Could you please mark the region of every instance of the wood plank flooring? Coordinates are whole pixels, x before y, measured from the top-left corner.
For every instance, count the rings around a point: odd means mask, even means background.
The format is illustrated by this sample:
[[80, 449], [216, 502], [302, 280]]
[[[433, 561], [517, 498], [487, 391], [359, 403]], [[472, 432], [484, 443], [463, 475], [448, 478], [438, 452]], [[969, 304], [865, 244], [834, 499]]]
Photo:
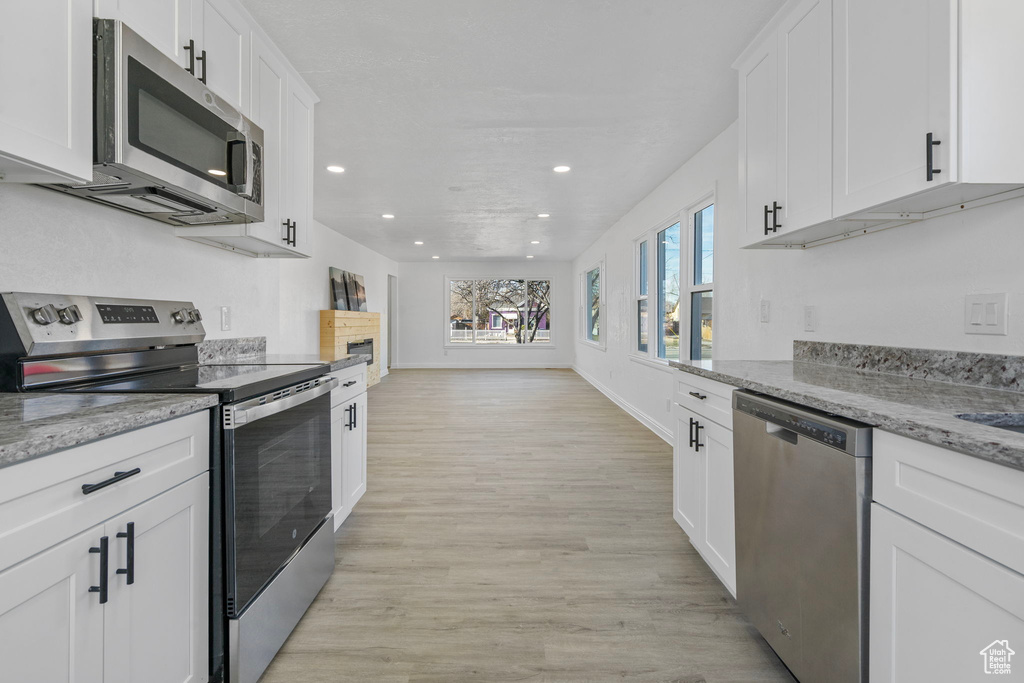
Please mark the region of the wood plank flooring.
[[786, 669], [740, 613], [728, 593], [695, 552], [671, 515], [672, 448], [569, 370], [395, 370], [369, 393], [368, 491], [337, 534], [337, 570], [265, 674], [261, 683], [518, 681], [565, 682], [610, 680], [700, 682], [793, 681]]

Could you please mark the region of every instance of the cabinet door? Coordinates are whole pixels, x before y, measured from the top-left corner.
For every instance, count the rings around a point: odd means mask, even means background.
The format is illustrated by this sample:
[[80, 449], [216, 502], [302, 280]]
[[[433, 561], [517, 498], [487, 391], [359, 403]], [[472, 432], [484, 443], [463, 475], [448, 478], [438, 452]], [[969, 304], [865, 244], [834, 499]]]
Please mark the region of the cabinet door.
[[832, 165], [832, 72], [831, 63], [832, 27], [831, 0], [806, 0], [795, 7], [780, 27], [778, 35], [778, 141], [777, 200], [781, 207], [778, 214], [779, 233], [792, 231], [831, 219]]
[[366, 441], [367, 421], [366, 409], [367, 405], [366, 393], [353, 398], [350, 409], [355, 411], [352, 419], [353, 427], [344, 431], [344, 440], [342, 453], [344, 470], [343, 475], [343, 483], [345, 494], [345, 506], [350, 512], [365, 492], [367, 483], [366, 472], [367, 445]]
[[287, 196], [282, 219], [289, 219], [295, 223], [296, 250], [305, 254], [310, 253], [310, 236], [312, 216], [312, 195], [313, 191], [312, 176], [313, 109], [314, 103], [299, 85], [289, 81], [289, 88], [287, 96], [287, 126], [285, 139], [286, 171], [285, 191]]
[[[987, 680], [986, 673], [1007, 673], [991, 670], [994, 663], [983, 652], [998, 641], [1006, 641], [1019, 651], [1024, 639], [1024, 577], [876, 503], [871, 508], [870, 680], [874, 683], [898, 683], [914, 681], [968, 681]], [[1009, 662], [1016, 669], [1019, 662]]]
[[338, 405], [331, 408], [332, 421], [331, 426], [331, 449], [332, 457], [331, 461], [332, 477], [332, 506], [334, 514], [334, 526], [336, 532], [350, 513], [350, 508], [346, 507], [346, 497], [344, 493], [344, 454], [345, 434], [348, 430], [350, 405]]
[[189, 53], [185, 48], [192, 37], [192, 0], [96, 0], [96, 17], [121, 20], [148, 42], [186, 69], [189, 65]]
[[264, 131], [263, 179], [264, 183], [264, 222], [250, 227], [256, 237], [286, 248], [290, 248], [284, 241], [287, 236], [282, 217], [284, 183], [285, 179], [284, 162], [286, 145], [285, 126], [285, 108], [287, 93], [287, 70], [267, 44], [258, 35], [252, 35], [252, 51], [251, 120]]
[[0, 106], [0, 180], [19, 182], [59, 182], [65, 180], [92, 180], [92, 5], [90, 0], [34, 0], [30, 2], [0, 2], [0, 87], [6, 104]]
[[704, 487], [704, 450], [697, 450], [691, 443], [696, 423], [699, 419], [697, 415], [685, 409], [677, 407], [677, 418], [673, 464], [673, 516], [695, 546], [703, 542], [700, 495]]
[[735, 528], [732, 431], [703, 418], [698, 418], [697, 440], [703, 453], [704, 487], [701, 493], [701, 515], [704, 537], [702, 554], [731, 593], [735, 595], [736, 572], [735, 567]]
[[[205, 61], [206, 84], [215, 92], [240, 110], [244, 115], [249, 115], [250, 27], [246, 18], [230, 0], [193, 0], [193, 33], [198, 47], [206, 52]], [[203, 72], [203, 66], [197, 65], [196, 70], [197, 77]]]
[[[106, 522], [106, 532], [111, 544], [111, 589], [105, 615], [105, 683], [128, 683], [138, 681], [150, 683], [197, 683], [208, 679], [208, 575], [209, 475], [204, 473]], [[117, 535], [134, 533], [134, 563], [129, 563], [129, 537]], [[130, 585], [128, 573], [114, 573], [129, 569], [133, 565], [134, 576]]]
[[[100, 555], [89, 551], [98, 545], [103, 532], [102, 526], [97, 526], [31, 558], [0, 575], [0, 677], [10, 681], [64, 681], [78, 683], [101, 683], [103, 679], [103, 605], [99, 605], [99, 594], [89, 592], [90, 586], [100, 586]], [[107, 577], [113, 581], [112, 566]]]
[[[834, 215], [840, 217], [958, 180], [956, 127], [957, 67], [957, 0], [835, 0], [834, 43]], [[942, 144], [933, 146], [933, 168], [942, 170], [929, 181], [926, 172], [926, 134]]]
[[740, 157], [740, 186], [744, 204], [745, 226], [745, 245], [765, 239], [766, 209], [781, 198], [776, 195], [776, 177], [778, 161], [778, 140], [777, 43], [769, 39], [760, 52], [756, 53], [739, 72], [740, 86], [740, 116], [739, 135]]

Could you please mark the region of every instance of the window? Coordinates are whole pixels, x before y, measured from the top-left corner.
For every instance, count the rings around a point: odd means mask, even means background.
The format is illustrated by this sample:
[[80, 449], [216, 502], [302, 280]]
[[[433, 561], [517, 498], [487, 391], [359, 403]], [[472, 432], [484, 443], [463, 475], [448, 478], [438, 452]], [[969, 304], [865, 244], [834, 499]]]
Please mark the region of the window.
[[536, 344], [551, 345], [551, 280], [510, 279], [447, 279], [449, 323], [446, 344], [450, 346], [462, 346]]
[[[635, 242], [634, 321], [636, 326], [635, 353], [644, 357], [668, 360], [691, 359], [696, 360], [712, 358], [713, 334], [714, 228], [715, 216], [714, 195], [711, 191], [684, 213], [637, 238]], [[655, 302], [649, 302], [649, 294], [656, 296]]]
[[648, 241], [644, 240], [638, 244], [637, 255], [637, 272], [638, 280], [636, 284], [637, 297], [636, 304], [637, 350], [643, 353], [648, 352], [648, 270], [647, 266], [648, 256]]
[[603, 260], [586, 271], [581, 275], [581, 295], [580, 304], [581, 310], [582, 340], [604, 347], [601, 316], [604, 302], [603, 289], [603, 275], [604, 265]]

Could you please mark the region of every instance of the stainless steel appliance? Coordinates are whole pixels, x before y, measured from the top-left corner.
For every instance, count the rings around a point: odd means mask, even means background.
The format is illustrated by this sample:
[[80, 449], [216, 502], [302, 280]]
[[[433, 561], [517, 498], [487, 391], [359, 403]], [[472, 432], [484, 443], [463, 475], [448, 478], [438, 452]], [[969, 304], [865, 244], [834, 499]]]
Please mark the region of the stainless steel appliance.
[[737, 592], [738, 605], [800, 682], [867, 683], [867, 667], [869, 514], [871, 495], [871, 428], [863, 424], [783, 401], [737, 390], [733, 398]]
[[206, 55], [200, 55], [202, 73], [199, 79], [149, 44], [122, 22], [106, 19], [94, 19], [94, 176], [91, 182], [80, 184], [55, 184], [48, 187], [171, 224], [185, 226], [259, 222], [263, 220], [263, 131], [205, 85]]
[[211, 668], [211, 681], [256, 682], [333, 571], [335, 556], [331, 497], [330, 392], [337, 384], [326, 364], [265, 365], [248, 361], [244, 364], [199, 365], [196, 344], [205, 337], [201, 315], [190, 302], [181, 302], [6, 292], [0, 296], [0, 389], [8, 391], [64, 391], [108, 393], [206, 393], [219, 395], [221, 404], [211, 424]]

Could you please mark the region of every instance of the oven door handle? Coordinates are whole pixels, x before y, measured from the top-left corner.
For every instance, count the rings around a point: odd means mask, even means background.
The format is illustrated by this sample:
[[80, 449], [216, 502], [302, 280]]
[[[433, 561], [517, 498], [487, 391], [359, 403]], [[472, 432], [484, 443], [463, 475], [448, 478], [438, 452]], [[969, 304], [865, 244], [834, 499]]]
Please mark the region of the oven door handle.
[[300, 392], [268, 403], [261, 404], [255, 403], [251, 406], [247, 406], [247, 402], [234, 406], [224, 406], [223, 424], [224, 428], [229, 430], [241, 427], [263, 418], [279, 413], [315, 399], [328, 393], [337, 387], [339, 383], [337, 378], [329, 377], [315, 387]]

